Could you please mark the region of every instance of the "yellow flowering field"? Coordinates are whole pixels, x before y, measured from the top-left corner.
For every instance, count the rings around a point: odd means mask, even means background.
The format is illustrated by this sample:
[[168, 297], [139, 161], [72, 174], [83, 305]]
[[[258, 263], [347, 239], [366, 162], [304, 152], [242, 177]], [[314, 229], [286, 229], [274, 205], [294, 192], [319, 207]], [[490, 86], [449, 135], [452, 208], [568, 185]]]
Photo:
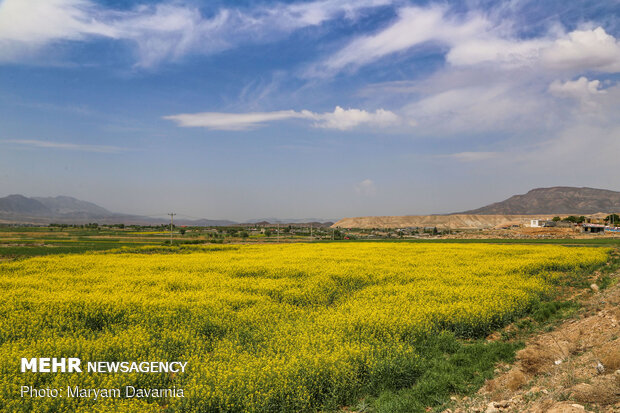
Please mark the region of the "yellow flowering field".
[[[331, 409], [383, 388], [397, 389], [412, 384], [420, 373], [421, 341], [447, 330], [462, 338], [480, 337], [525, 313], [531, 305], [552, 291], [554, 280], [560, 272], [595, 266], [608, 260], [608, 249], [518, 245], [375, 243], [330, 243], [325, 244], [239, 245], [188, 248], [169, 251], [148, 249], [40, 257], [0, 264], [0, 389], [0, 411], [116, 411], [293, 412]], [[77, 357], [85, 361], [187, 361], [185, 373], [20, 373], [21, 357]], [[20, 387], [25, 385], [37, 388], [119, 388], [123, 386], [184, 389], [184, 397], [104, 398], [20, 397]]]

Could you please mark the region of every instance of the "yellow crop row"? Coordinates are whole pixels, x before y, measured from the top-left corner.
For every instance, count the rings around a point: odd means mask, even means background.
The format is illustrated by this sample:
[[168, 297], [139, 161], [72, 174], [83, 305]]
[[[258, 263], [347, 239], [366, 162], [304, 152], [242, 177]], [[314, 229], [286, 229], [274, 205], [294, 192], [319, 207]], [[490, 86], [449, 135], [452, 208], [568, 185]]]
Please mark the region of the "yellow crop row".
[[[419, 369], [417, 344], [426, 337], [448, 329], [463, 337], [480, 336], [524, 313], [528, 307], [551, 289], [554, 277], [560, 272], [603, 263], [609, 255], [606, 249], [466, 244], [348, 243], [194, 247], [185, 254], [122, 252], [41, 257], [0, 264], [0, 368], [0, 411], [150, 411], [229, 411], [233, 412], [310, 411], [345, 404], [360, 394], [390, 381], [411, 382]], [[78, 357], [84, 361], [188, 361], [188, 372], [177, 374], [19, 373], [19, 362], [21, 357]], [[55, 388], [121, 388], [128, 385], [146, 388], [183, 388], [184, 396], [164, 399], [21, 398], [18, 393], [21, 385]]]

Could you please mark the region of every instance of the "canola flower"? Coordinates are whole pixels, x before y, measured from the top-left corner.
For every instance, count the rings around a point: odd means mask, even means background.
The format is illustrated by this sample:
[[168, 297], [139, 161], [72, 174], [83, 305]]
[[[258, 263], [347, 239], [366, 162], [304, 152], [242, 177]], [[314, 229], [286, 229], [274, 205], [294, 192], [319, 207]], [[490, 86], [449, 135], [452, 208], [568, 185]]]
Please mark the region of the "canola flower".
[[[604, 249], [512, 245], [373, 243], [348, 243], [192, 247], [176, 250], [147, 247], [141, 249], [35, 258], [0, 264], [0, 369], [0, 411], [173, 411], [228, 412], [314, 411], [337, 407], [375, 389], [411, 385], [419, 371], [420, 353], [416, 347], [424, 338], [448, 330], [462, 337], [478, 337], [522, 315], [533, 303], [552, 290], [557, 273], [601, 264], [607, 260], [609, 251]], [[185, 374], [83, 374], [19, 373], [20, 357], [78, 357], [84, 360], [130, 361], [188, 361], [188, 368]], [[20, 398], [18, 392], [19, 386], [116, 388], [128, 385], [149, 388], [185, 388], [185, 398], [137, 399]]]

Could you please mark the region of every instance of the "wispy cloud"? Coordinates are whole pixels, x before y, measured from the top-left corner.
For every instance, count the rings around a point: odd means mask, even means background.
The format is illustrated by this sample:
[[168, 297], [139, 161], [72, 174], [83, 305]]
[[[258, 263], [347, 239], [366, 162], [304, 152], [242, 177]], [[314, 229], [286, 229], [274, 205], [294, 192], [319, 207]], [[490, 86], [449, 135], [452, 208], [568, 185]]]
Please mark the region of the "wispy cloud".
[[359, 195], [370, 197], [375, 195], [377, 191], [377, 187], [373, 180], [369, 179], [364, 179], [364, 180], [356, 184], [354, 187], [355, 192]]
[[67, 41], [84, 42], [96, 37], [127, 41], [134, 45], [137, 52], [137, 66], [150, 67], [164, 61], [176, 60], [190, 53], [209, 54], [230, 48], [243, 43], [265, 42], [305, 27], [316, 26], [338, 17], [355, 19], [361, 10], [390, 4], [391, 0], [368, 0], [354, 1], [322, 0], [298, 4], [288, 4], [280, 3], [252, 8], [221, 8], [207, 18], [197, 7], [172, 1], [151, 5], [143, 5], [130, 10], [116, 10], [105, 8], [91, 0], [4, 0], [0, 5], [0, 61], [18, 61], [37, 55], [49, 45]]
[[41, 148], [64, 150], [88, 152], [109, 153], [118, 153], [127, 151], [130, 149], [115, 146], [93, 145], [88, 145], [68, 143], [56, 142], [37, 140], [1, 140], [0, 143], [21, 145], [26, 146]]
[[241, 113], [231, 113], [209, 112], [165, 116], [164, 119], [171, 120], [177, 123], [178, 126], [185, 127], [203, 127], [215, 130], [245, 130], [254, 129], [261, 126], [268, 122], [304, 117], [303, 113], [290, 110], [285, 111], [263, 112]]
[[366, 87], [362, 96], [377, 106], [402, 102], [398, 111], [405, 125], [416, 122], [416, 135], [466, 138], [492, 133], [505, 138], [520, 135], [523, 141], [531, 141], [543, 136], [552, 136], [575, 116], [575, 111], [594, 113], [603, 90], [603, 83], [598, 80], [588, 80], [584, 75], [620, 73], [620, 41], [595, 23], [582, 24], [577, 30], [568, 31], [556, 23], [540, 27], [536, 36], [523, 37], [509, 12], [496, 13], [473, 10], [457, 13], [447, 5], [431, 5], [422, 7], [402, 7], [393, 21], [373, 33], [360, 35], [336, 52], [325, 57], [305, 73], [310, 76], [329, 77], [374, 64], [389, 63], [404, 56], [415, 58], [423, 47], [443, 54], [445, 64], [425, 76], [417, 73], [410, 78]]
[[403, 7], [398, 12], [398, 18], [392, 24], [376, 33], [368, 35], [363, 35], [353, 40], [346, 46], [309, 70], [307, 74], [311, 76], [326, 76], [348, 68], [354, 69], [373, 62], [392, 54], [405, 51], [415, 46], [434, 41], [445, 43], [453, 43], [458, 39], [469, 38], [485, 30], [489, 23], [483, 17], [476, 15], [463, 19], [447, 17], [447, 7], [434, 5], [429, 7]]
[[329, 129], [348, 130], [363, 125], [374, 127], [387, 127], [399, 123], [399, 117], [391, 111], [380, 109], [373, 112], [357, 109], [344, 109], [337, 106], [333, 112], [315, 113], [307, 110], [297, 111], [291, 110], [268, 112], [236, 113], [205, 112], [201, 113], [170, 115], [163, 118], [175, 122], [182, 127], [203, 127], [215, 130], [248, 130], [263, 126], [268, 122], [292, 119], [304, 119], [314, 121], [314, 127]]
[[440, 157], [454, 159], [463, 162], [475, 162], [492, 159], [498, 156], [498, 152], [483, 152], [485, 151], [477, 152], [469, 152], [464, 152], [456, 153], [445, 155], [440, 155]]
[[527, 66], [546, 71], [575, 71], [590, 70], [613, 73], [620, 71], [620, 42], [601, 27], [577, 30], [567, 33], [557, 27], [549, 28], [548, 32], [532, 38], [521, 38], [515, 31], [510, 21], [502, 20], [495, 21], [487, 14], [475, 11], [464, 14], [454, 14], [446, 5], [432, 5], [423, 7], [403, 7], [399, 9], [397, 18], [387, 26], [371, 34], [363, 34], [352, 40], [344, 47], [311, 66], [305, 73], [308, 77], [328, 77], [344, 70], [354, 70], [400, 53], [409, 53], [418, 46], [431, 45], [445, 50], [445, 61], [455, 67], [482, 65], [502, 66], [508, 68]]
[[561, 32], [549, 33], [538, 38], [528, 39], [522, 39], [512, 36], [503, 38], [492, 33], [468, 39], [460, 39], [452, 45], [451, 49], [446, 56], [446, 60], [454, 66], [464, 66], [482, 64], [492, 64], [508, 66], [525, 66], [534, 67], [542, 71], [576, 72], [587, 70], [612, 73], [620, 71], [620, 42], [601, 27], [591, 29], [575, 30], [568, 33]]

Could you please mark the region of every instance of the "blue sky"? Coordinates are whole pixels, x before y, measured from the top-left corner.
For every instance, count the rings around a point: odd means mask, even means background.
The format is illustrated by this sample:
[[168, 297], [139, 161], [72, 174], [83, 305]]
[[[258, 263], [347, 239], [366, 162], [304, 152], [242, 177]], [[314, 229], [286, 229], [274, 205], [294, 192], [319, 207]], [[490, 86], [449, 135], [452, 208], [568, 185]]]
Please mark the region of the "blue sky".
[[111, 210], [151, 215], [173, 210], [188, 216], [241, 220], [264, 217], [314, 217], [335, 219], [347, 216], [443, 213], [471, 209], [540, 186], [569, 185], [620, 190], [618, 167], [620, 156], [620, 4], [616, 1], [427, 1], [357, 0], [205, 2], [184, 1], [0, 0], [0, 196], [17, 193], [33, 196], [68, 195], [95, 202]]

